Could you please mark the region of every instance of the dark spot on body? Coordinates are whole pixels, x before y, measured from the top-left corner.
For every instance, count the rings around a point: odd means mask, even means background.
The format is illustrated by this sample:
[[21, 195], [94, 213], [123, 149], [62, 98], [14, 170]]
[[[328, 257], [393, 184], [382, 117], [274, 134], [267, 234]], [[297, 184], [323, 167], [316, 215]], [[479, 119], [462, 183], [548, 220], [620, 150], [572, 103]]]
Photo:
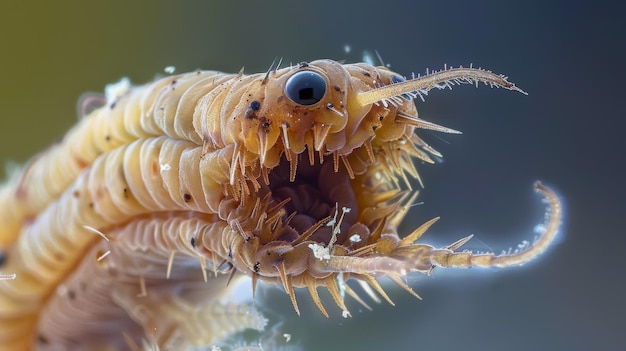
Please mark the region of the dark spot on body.
[[368, 72], [364, 72], [363, 74], [367, 77], [371, 77], [371, 74]]
[[256, 262], [253, 267], [253, 269], [255, 273], [259, 273], [260, 269], [260, 262]]
[[68, 290], [67, 295], [70, 300], [74, 300], [76, 296], [75, 292], [72, 290]]
[[37, 337], [37, 342], [43, 344], [47, 345], [49, 342], [48, 338], [41, 334], [40, 333]]
[[74, 190], [72, 194], [74, 198], [78, 198], [80, 196], [80, 192], [78, 190]]
[[94, 203], [93, 202], [89, 202], [88, 206], [91, 208], [94, 208]]
[[309, 67], [309, 64], [306, 62], [301, 62], [298, 64], [299, 68], [304, 68]]
[[193, 236], [190, 241], [192, 247], [195, 248], [197, 244], [196, 240]]
[[186, 193], [183, 196], [185, 202], [190, 202], [192, 200], [192, 196], [190, 194]]
[[271, 125], [271, 121], [265, 117], [260, 117], [262, 118], [259, 118], [261, 128], [263, 128], [265, 132], [269, 132], [269, 128]]
[[253, 111], [258, 111], [260, 109], [260, 105], [261, 105], [259, 101], [255, 100], [250, 103], [250, 109], [255, 110]]
[[128, 198], [129, 197], [129, 193], [128, 188], [124, 188], [123, 191], [124, 198]]
[[116, 106], [117, 101], [112, 102], [109, 106], [109, 107], [111, 110], [115, 108]]
[[106, 134], [108, 135], [105, 135], [105, 141], [107, 141], [107, 142], [111, 140], [111, 139], [110, 135]]
[[6, 253], [1, 251], [0, 252], [0, 266], [1, 266], [5, 263], [6, 259]]

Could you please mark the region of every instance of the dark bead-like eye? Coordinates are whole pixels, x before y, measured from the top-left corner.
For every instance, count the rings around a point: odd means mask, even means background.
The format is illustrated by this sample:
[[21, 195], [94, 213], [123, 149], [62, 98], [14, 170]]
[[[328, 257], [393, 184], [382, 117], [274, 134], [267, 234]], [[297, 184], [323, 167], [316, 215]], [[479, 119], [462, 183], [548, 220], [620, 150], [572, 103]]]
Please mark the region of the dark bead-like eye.
[[326, 90], [326, 82], [320, 74], [310, 71], [302, 71], [295, 74], [288, 79], [285, 86], [285, 95], [294, 102], [301, 105], [312, 105], [320, 101], [324, 97]]

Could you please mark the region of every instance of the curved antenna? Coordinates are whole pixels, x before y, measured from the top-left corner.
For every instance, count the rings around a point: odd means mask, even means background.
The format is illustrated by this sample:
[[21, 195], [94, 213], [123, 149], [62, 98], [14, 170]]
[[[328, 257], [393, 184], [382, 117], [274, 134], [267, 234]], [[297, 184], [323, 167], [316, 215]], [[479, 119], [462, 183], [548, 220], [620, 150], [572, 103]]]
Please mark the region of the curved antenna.
[[462, 67], [446, 69], [409, 80], [384, 86], [367, 91], [362, 92], [357, 94], [357, 102], [363, 106], [387, 99], [407, 94], [418, 96], [425, 95], [430, 90], [434, 88], [442, 89], [461, 84], [477, 84], [482, 82], [493, 87], [500, 87], [506, 89], [520, 92], [526, 95], [528, 94], [514, 85], [515, 84], [508, 81], [506, 76], [496, 74], [490, 71], [474, 68], [465, 68]]

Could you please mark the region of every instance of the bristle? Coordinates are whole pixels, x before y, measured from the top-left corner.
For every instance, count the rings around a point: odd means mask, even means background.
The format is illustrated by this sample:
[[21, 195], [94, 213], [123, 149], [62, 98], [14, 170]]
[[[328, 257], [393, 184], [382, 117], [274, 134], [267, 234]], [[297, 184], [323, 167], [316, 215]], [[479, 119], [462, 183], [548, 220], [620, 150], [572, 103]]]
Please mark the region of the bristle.
[[389, 278], [393, 281], [399, 286], [420, 300], [422, 300], [421, 296], [420, 296], [410, 287], [396, 274], [388, 274]]
[[367, 309], [371, 311], [372, 309], [368, 304], [364, 302], [356, 292], [346, 284], [345, 287], [345, 289], [346, 293], [356, 300], [357, 302]]
[[[202, 278], [204, 278], [204, 279], [205, 284], [208, 280], [208, 278], [206, 275], [206, 259], [204, 256], [200, 256], [198, 257], [200, 260], [200, 268], [202, 271]], [[214, 262], [215, 264], [215, 261]]]
[[259, 161], [261, 168], [262, 168], [265, 162], [269, 148], [268, 142], [267, 133], [263, 132], [264, 131], [259, 131], [258, 135], [259, 141]]
[[252, 293], [252, 298], [254, 299], [256, 292], [257, 283], [258, 279], [257, 279], [258, 277], [256, 273], [254, 273], [251, 275]]
[[228, 287], [230, 283], [237, 271], [236, 269], [231, 269], [227, 280], [225, 286], [226, 287]]
[[300, 234], [298, 238], [291, 242], [291, 245], [295, 246], [305, 241], [316, 231], [331, 220], [332, 216], [328, 216], [320, 220], [307, 229], [307, 230]]
[[298, 164], [298, 158], [299, 160], [298, 154], [291, 150], [287, 150], [284, 152], [292, 154], [290, 158], [289, 164], [290, 166], [290, 182], [294, 182], [296, 177]]
[[374, 137], [372, 136], [370, 139], [366, 140], [364, 144], [363, 145], [365, 148], [368, 155], [368, 161], [373, 163], [374, 161], [375, 163], [375, 157], [373, 149], [371, 142]]
[[269, 173], [270, 169], [268, 167], [262, 166], [261, 168], [261, 172], [263, 179], [264, 183], [267, 185], [269, 185]]
[[[218, 268], [217, 264], [218, 260], [218, 256], [216, 252], [215, 251], [211, 251], [211, 257], [214, 276], [217, 277], [218, 272]], [[203, 271], [203, 275], [206, 276], [205, 267], [206, 269], [206, 265], [205, 263], [203, 267], [202, 267]], [[204, 262], [204, 256], [201, 256], [201, 266], [202, 266], [202, 262]], [[206, 283], [206, 279], [205, 277], [205, 281]]]
[[173, 262], [175, 257], [176, 251], [172, 250], [170, 253], [168, 260], [168, 263], [166, 271], [166, 279], [169, 279], [170, 277], [171, 269], [173, 265]]
[[330, 275], [324, 279], [325, 285], [333, 298], [335, 302], [340, 308], [343, 311], [347, 311], [347, 307], [346, 307], [338, 288], [336, 280], [336, 275]]
[[287, 275], [286, 270], [285, 263], [281, 262], [277, 268], [279, 272], [281, 281], [284, 287], [286, 292], [289, 296], [291, 300], [293, 306], [297, 314], [300, 315], [300, 313], [296, 299], [296, 298], [292, 283]]
[[235, 144], [230, 165], [230, 167], [229, 184], [233, 186], [235, 185], [236, 178], [238, 166], [239, 166], [239, 159], [241, 155], [241, 151], [239, 145]]
[[254, 206], [252, 211], [250, 215], [250, 218], [257, 218], [257, 216], [261, 215], [262, 206], [261, 203], [261, 197], [257, 198]]
[[367, 282], [360, 279], [356, 279], [357, 282], [361, 287], [366, 294], [375, 302], [379, 304], [382, 302], [378, 296], [372, 289], [372, 288]]
[[315, 151], [312, 144], [307, 143], [306, 146], [307, 149], [309, 162], [310, 166], [314, 166], [315, 164]]
[[395, 305], [374, 277], [368, 274], [362, 274], [358, 276], [361, 278], [379, 293], [390, 305], [395, 306]]
[[282, 135], [283, 142], [285, 150], [291, 150], [290, 139], [289, 140], [288, 128], [286, 123], [282, 123], [281, 125]]
[[334, 151], [332, 152], [333, 158], [333, 169], [335, 173], [337, 173], [339, 169], [339, 156], [338, 151]]
[[426, 129], [435, 131], [440, 132], [452, 134], [462, 134], [462, 132], [454, 129], [450, 128], [431, 122], [421, 119], [416, 116], [411, 116], [403, 112], [398, 111], [396, 117], [396, 121], [404, 123], [415, 126], [422, 129]]
[[317, 287], [315, 278], [307, 276], [306, 283], [309, 292], [315, 304], [321, 312], [326, 318], [330, 318], [322, 303], [318, 293], [317, 291]]
[[147, 295], [147, 291], [145, 281], [145, 279], [143, 275], [140, 275], [139, 278], [140, 293], [135, 296], [140, 297], [146, 297]]
[[331, 127], [331, 125], [327, 125], [323, 124], [319, 125], [316, 124], [313, 128], [314, 136], [314, 140], [315, 150], [318, 151], [322, 151], [322, 148], [325, 143], [326, 139]]
[[340, 117], [344, 117], [345, 116], [342, 111], [337, 110], [333, 104], [329, 102], [330, 103], [326, 104], [326, 108], [328, 109], [333, 113]]
[[411, 196], [404, 206], [401, 207], [398, 211], [393, 214], [390, 220], [390, 222], [392, 226], [397, 228], [400, 224], [408, 212], [411, 207], [411, 206], [415, 201], [419, 193], [420, 192], [416, 191]]
[[83, 225], [83, 228], [91, 232], [100, 236], [108, 242], [110, 241], [108, 237], [102, 232], [96, 228], [87, 225]]
[[410, 234], [404, 238], [400, 241], [399, 246], [405, 246], [410, 245], [412, 244], [422, 236], [430, 227], [433, 224], [440, 219], [440, 217], [436, 217], [426, 222], [416, 229]]
[[447, 249], [454, 251], [461, 247], [462, 246], [466, 243], [473, 238], [473, 234], [472, 234], [462, 238], [447, 246]]
[[350, 178], [350, 179], [354, 179], [355, 177], [354, 171], [353, 170], [351, 166], [349, 161], [345, 155], [340, 155], [341, 159], [346, 168], [347, 171]]

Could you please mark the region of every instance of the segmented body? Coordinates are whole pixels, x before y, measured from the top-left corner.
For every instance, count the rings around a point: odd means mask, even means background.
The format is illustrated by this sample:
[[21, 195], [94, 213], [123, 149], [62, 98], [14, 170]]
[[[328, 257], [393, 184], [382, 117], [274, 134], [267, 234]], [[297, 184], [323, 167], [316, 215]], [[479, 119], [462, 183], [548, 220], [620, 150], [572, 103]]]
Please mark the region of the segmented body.
[[399, 184], [407, 175], [417, 176], [411, 157], [430, 162], [429, 154], [438, 154], [413, 132], [420, 127], [449, 133], [453, 130], [419, 119], [412, 98], [449, 84], [480, 81], [518, 91], [502, 76], [476, 69], [447, 70], [407, 81], [391, 71], [363, 64], [347, 65], [323, 60], [253, 75], [201, 71], [163, 78], [146, 86], [130, 88], [79, 122], [62, 140], [32, 160], [0, 189], [0, 248], [6, 257], [1, 272], [17, 274], [14, 280], [0, 280], [0, 348], [13, 350], [42, 349], [118, 349], [141, 343], [143, 338], [167, 350], [210, 344], [242, 328], [262, 329], [266, 320], [251, 307], [228, 305], [225, 284], [230, 267], [252, 278], [253, 290], [258, 279], [283, 285], [297, 311], [294, 287], [306, 287], [323, 314], [328, 315], [317, 294], [317, 286], [326, 286], [342, 311], [347, 312], [339, 287], [359, 298], [343, 281], [352, 278], [366, 282], [388, 299], [374, 277], [385, 274], [415, 295], [400, 279], [409, 271], [429, 272], [436, 266], [506, 266], [526, 262], [545, 249], [556, 232], [560, 214], [558, 199], [543, 186], [537, 186], [551, 201], [551, 216], [546, 233], [536, 243], [517, 253], [498, 256], [455, 252], [465, 239], [442, 249], [414, 243], [433, 221], [401, 240], [395, 230], [412, 200]]

